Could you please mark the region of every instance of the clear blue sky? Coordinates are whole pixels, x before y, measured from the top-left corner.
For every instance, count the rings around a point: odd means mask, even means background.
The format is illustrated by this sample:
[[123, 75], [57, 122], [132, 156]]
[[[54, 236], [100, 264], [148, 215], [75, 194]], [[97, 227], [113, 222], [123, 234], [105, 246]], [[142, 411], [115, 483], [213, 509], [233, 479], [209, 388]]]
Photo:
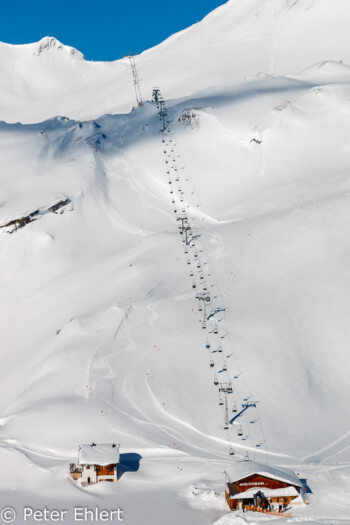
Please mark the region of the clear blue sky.
[[63, 43], [77, 48], [90, 60], [114, 60], [122, 57], [131, 52], [138, 53], [159, 43], [172, 34], [200, 20], [211, 11], [220, 5], [224, 4], [226, 0], [146, 0], [9, 0], [1, 2], [0, 25], [0, 41], [15, 44], [35, 42], [46, 36], [54, 36]]

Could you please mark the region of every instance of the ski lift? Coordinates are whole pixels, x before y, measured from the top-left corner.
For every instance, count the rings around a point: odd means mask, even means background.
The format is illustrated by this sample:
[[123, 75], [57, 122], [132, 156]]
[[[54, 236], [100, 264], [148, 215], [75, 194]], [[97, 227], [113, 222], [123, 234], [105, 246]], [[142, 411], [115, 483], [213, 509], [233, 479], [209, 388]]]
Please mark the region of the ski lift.
[[223, 371], [227, 371], [227, 365], [225, 361], [224, 363], [222, 371], [223, 369]]
[[206, 348], [209, 349], [210, 347], [210, 343], [209, 345], [208, 339], [206, 343]]
[[201, 266], [199, 262], [197, 265], [197, 269], [200, 269]]
[[214, 362], [212, 359], [210, 362], [210, 368], [213, 368], [214, 366]]
[[188, 257], [187, 262], [187, 264], [190, 265], [191, 263], [190, 259]]
[[235, 454], [234, 450], [232, 446], [230, 446], [229, 449], [229, 455], [233, 456]]
[[171, 188], [170, 193], [171, 194], [173, 194], [173, 190]]
[[243, 431], [241, 426], [240, 426], [237, 433], [238, 436], [243, 436]]
[[204, 278], [204, 276], [202, 275], [200, 275], [200, 280], [203, 280]]
[[206, 329], [206, 322], [203, 322], [202, 325], [202, 329]]
[[196, 284], [194, 280], [193, 280], [192, 284], [192, 288], [195, 289], [196, 288]]
[[216, 325], [214, 329], [214, 334], [218, 334], [218, 329]]
[[225, 430], [228, 430], [229, 429], [229, 425], [226, 421], [223, 426], [224, 431]]
[[214, 385], [217, 386], [218, 384], [218, 380], [216, 376], [214, 376]]
[[198, 308], [198, 311], [201, 312], [203, 311], [203, 309], [201, 305], [201, 303]]
[[207, 288], [205, 284], [204, 283], [203, 290], [203, 291], [207, 291]]
[[223, 406], [224, 402], [222, 397], [220, 394], [219, 399], [219, 405], [222, 406]]
[[193, 277], [193, 275], [194, 275], [192, 270], [191, 269], [190, 276]]
[[197, 249], [194, 254], [194, 257], [197, 258], [198, 256], [198, 254]]
[[237, 411], [237, 407], [236, 403], [235, 403], [232, 408], [232, 412], [236, 413]]
[[219, 345], [218, 352], [221, 353], [222, 353], [223, 349], [222, 351], [222, 345]]
[[175, 213], [177, 213], [177, 209], [175, 207], [174, 212]]

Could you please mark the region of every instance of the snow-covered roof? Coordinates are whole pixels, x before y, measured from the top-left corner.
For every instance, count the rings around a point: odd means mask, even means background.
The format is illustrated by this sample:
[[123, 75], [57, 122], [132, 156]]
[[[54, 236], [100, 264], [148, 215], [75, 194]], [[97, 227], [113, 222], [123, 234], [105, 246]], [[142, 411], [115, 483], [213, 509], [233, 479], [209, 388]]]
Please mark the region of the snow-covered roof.
[[245, 478], [254, 474], [258, 474], [269, 478], [278, 480], [300, 487], [302, 486], [300, 481], [294, 472], [288, 469], [267, 465], [252, 461], [244, 461], [240, 462], [234, 463], [225, 470], [226, 477], [230, 483], [237, 482]]
[[78, 463], [82, 465], [86, 464], [93, 465], [104, 465], [115, 464], [119, 462], [119, 449], [120, 445], [112, 443], [96, 444], [84, 444], [79, 446]]
[[258, 487], [254, 487], [249, 489], [248, 490], [234, 495], [235, 496], [230, 496], [230, 499], [237, 500], [242, 499], [253, 498], [256, 493], [260, 490], [262, 494], [265, 498], [298, 496], [298, 492], [294, 487], [290, 487], [279, 489], [271, 489], [265, 488], [259, 489]]

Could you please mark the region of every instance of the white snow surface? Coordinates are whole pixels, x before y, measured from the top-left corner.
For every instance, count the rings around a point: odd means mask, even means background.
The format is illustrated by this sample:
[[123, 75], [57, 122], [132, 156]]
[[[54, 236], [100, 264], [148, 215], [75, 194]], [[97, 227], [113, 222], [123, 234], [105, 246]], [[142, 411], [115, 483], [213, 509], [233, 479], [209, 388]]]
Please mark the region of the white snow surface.
[[[300, 495], [294, 487], [286, 487], [288, 488], [273, 489], [263, 488], [262, 494], [266, 498], [281, 497], [286, 497], [290, 496], [297, 497]], [[255, 488], [251, 488], [243, 492], [233, 495], [235, 496], [230, 496], [230, 499], [236, 499], [253, 498], [256, 493], [257, 493], [258, 489], [256, 486]]]
[[292, 470], [277, 468], [270, 465], [264, 465], [255, 461], [245, 461], [241, 462], [237, 462], [230, 465], [225, 471], [227, 478], [230, 482], [235, 482], [254, 474], [259, 474], [270, 478], [275, 479], [299, 486], [301, 487], [301, 483], [296, 475]]
[[[10, 233], [9, 227], [0, 228], [1, 314], [0, 420], [1, 502], [17, 509], [19, 524], [23, 506], [69, 509], [65, 523], [74, 523], [72, 509], [79, 505], [103, 508], [123, 507], [126, 524], [205, 524], [286, 523], [281, 518], [228, 512], [224, 499], [224, 472], [233, 460], [228, 454], [230, 442], [238, 462], [248, 453], [251, 460], [292, 469], [313, 489], [306, 505], [294, 506], [289, 523], [349, 525], [350, 460], [349, 397], [350, 338], [349, 259], [350, 133], [349, 4], [344, 0], [231, 0], [198, 23], [135, 58], [145, 105], [136, 109], [129, 59], [97, 63], [85, 61], [81, 53], [50, 38], [23, 47], [0, 44], [0, 226], [37, 214], [24, 227]], [[110, 443], [120, 442], [120, 481], [82, 489], [68, 478], [67, 471], [80, 443]], [[214, 374], [223, 382], [232, 380], [234, 392], [228, 396], [230, 418], [233, 405], [259, 400], [226, 431]], [[175, 195], [175, 208], [184, 208], [198, 237], [185, 254], [171, 199]], [[212, 298], [210, 308], [226, 309], [213, 316], [203, 331], [195, 293], [203, 286], [202, 275]], [[163, 144], [156, 104], [150, 102], [153, 86], [159, 86], [166, 100], [170, 124]], [[70, 203], [52, 213], [49, 208], [68, 197]], [[178, 167], [171, 170], [174, 194], [169, 193], [168, 165]]]
[[86, 464], [91, 465], [107, 465], [119, 462], [120, 457], [119, 450], [119, 445], [110, 443], [104, 443], [102, 444], [85, 444], [79, 446], [78, 461], [80, 465]]

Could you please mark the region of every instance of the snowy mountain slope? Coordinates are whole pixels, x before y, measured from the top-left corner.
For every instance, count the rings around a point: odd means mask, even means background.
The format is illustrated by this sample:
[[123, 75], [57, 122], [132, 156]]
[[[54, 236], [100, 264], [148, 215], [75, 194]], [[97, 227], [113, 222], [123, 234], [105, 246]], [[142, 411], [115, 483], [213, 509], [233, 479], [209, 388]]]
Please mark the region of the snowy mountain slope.
[[[204, 20], [171, 37], [159, 45], [141, 54], [137, 59], [145, 97], [149, 100], [153, 85], [160, 85], [168, 98], [188, 95], [203, 88], [231, 84], [262, 72], [276, 75], [296, 73], [318, 62], [328, 60], [350, 62], [348, 29], [349, 15], [346, 0], [336, 0], [330, 5], [328, 0], [248, 0], [244, 2], [231, 0], [207, 16]], [[130, 84], [130, 71], [128, 58], [109, 62], [89, 62], [75, 49], [63, 45], [51, 37], [46, 37], [38, 43], [18, 46], [0, 44], [0, 118], [8, 122], [33, 123], [60, 115], [79, 120], [96, 118], [105, 113], [127, 113], [135, 103]]]
[[[6, 471], [0, 489], [7, 504], [48, 505], [115, 504], [115, 487], [93, 487], [83, 491], [67, 481], [67, 466], [76, 456], [78, 443], [120, 440], [125, 463], [132, 461], [118, 484], [118, 501], [125, 508], [130, 523], [209, 523], [223, 514], [223, 469], [232, 458], [228, 455], [230, 441], [238, 459], [249, 456], [265, 461], [264, 446], [260, 446], [266, 437], [269, 462], [297, 465], [315, 488], [314, 507], [295, 509], [296, 519], [328, 524], [328, 517], [347, 520], [349, 437], [348, 400], [348, 148], [349, 67], [338, 62], [306, 62], [284, 75], [244, 79], [256, 65], [245, 47], [246, 68], [228, 75], [224, 59], [214, 63], [221, 73], [210, 81], [214, 59], [185, 78], [187, 63], [173, 59], [181, 74], [175, 83], [168, 70], [160, 68], [166, 49], [182, 45], [183, 38], [194, 47], [199, 29], [209, 39], [225, 33], [221, 25], [230, 13], [242, 26], [266, 22], [274, 3], [247, 2], [242, 12], [231, 1], [202, 22], [136, 59], [143, 77], [144, 99], [151, 99], [151, 89], [158, 82], [166, 95], [170, 125], [163, 143], [155, 104], [149, 102], [129, 114], [108, 114], [134, 104], [130, 70], [126, 60], [113, 64], [90, 64], [55, 41], [44, 41], [44, 48], [37, 57], [38, 45], [14, 47], [4, 71], [20, 61], [27, 77], [32, 60], [40, 59], [37, 80], [50, 65], [54, 90], [58, 78], [69, 77], [72, 84], [35, 103], [28, 110], [28, 97], [37, 98], [42, 87], [23, 84], [18, 115], [8, 103], [8, 122], [29, 122], [27, 125], [0, 123], [0, 268], [4, 280], [0, 299], [2, 344], [0, 461]], [[220, 379], [234, 378], [234, 396], [239, 406], [244, 399], [259, 400], [258, 414], [252, 408], [241, 419], [244, 441], [237, 435], [238, 425], [225, 432], [223, 408], [213, 383], [215, 373]], [[179, 182], [171, 170], [176, 209], [184, 208], [200, 238], [185, 254], [171, 202], [168, 167], [177, 165]], [[225, 306], [226, 312], [215, 316], [204, 331], [193, 285], [204, 275], [214, 306]], [[272, 23], [323, 13], [324, 3], [281, 3]], [[78, 102], [73, 70], [80, 74], [90, 68]], [[334, 488], [334, 505], [323, 503], [330, 483]], [[58, 106], [72, 119], [59, 117], [34, 123], [54, 114]], [[224, 352], [211, 354], [205, 347], [208, 340], [213, 351], [221, 342]], [[116, 66], [120, 67], [120, 84], [113, 83]], [[69, 199], [69, 204], [50, 211], [55, 204]], [[232, 523], [245, 523], [243, 517], [230, 518]], [[262, 12], [253, 24], [252, 13]], [[96, 82], [102, 87], [96, 100]]]

